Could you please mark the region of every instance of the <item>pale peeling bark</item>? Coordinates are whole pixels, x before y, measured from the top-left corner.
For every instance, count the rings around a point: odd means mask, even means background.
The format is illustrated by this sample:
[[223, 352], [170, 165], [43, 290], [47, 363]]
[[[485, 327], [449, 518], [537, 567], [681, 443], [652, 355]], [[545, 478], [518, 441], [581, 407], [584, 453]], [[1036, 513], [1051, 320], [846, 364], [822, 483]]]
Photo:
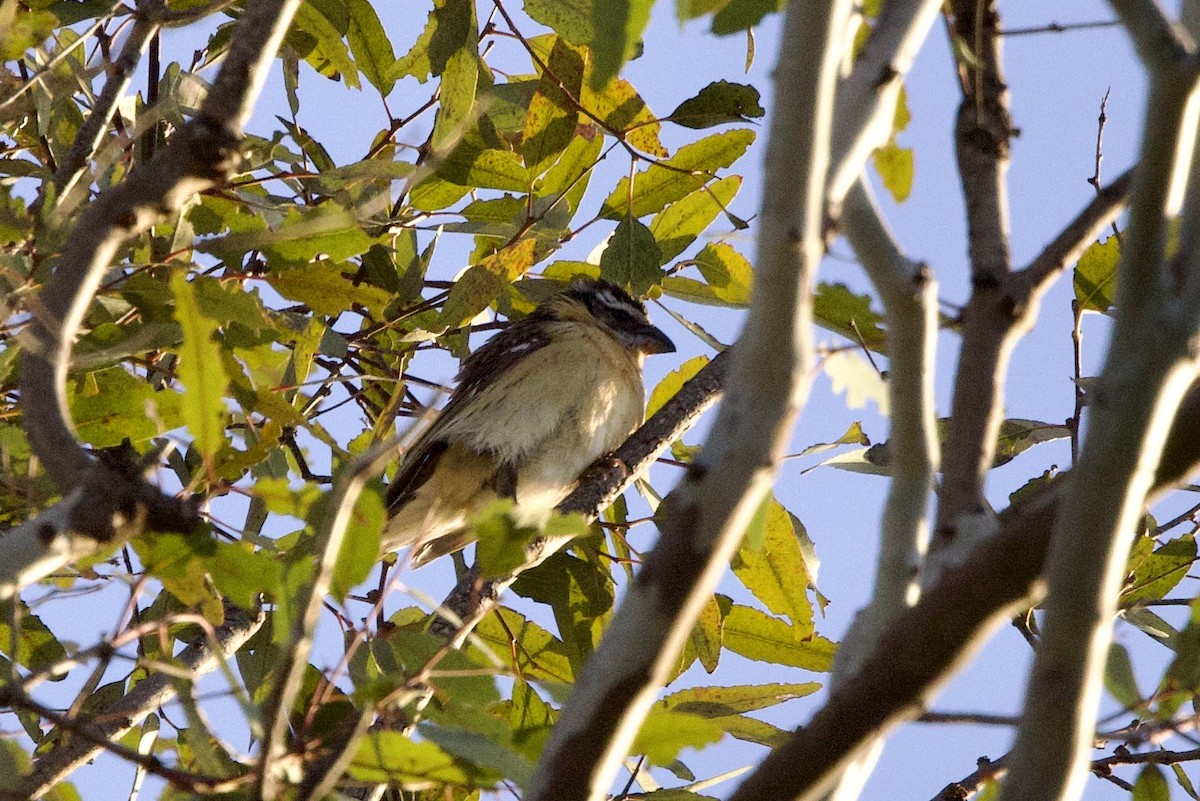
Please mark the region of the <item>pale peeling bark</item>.
[[825, 247], [822, 235], [834, 88], [851, 4], [845, 0], [828, 3], [790, 3], [786, 11], [780, 62], [776, 70], [775, 108], [765, 162], [773, 167], [767, 175], [759, 236], [758, 270], [749, 321], [733, 351], [727, 392], [709, 441], [663, 509], [664, 529], [658, 546], [646, 560], [600, 645], [586, 666], [553, 731], [526, 796], [527, 801], [603, 798], [695, 621], [772, 482], [794, 420], [810, 386], [813, 361], [811, 335], [811, 281]]

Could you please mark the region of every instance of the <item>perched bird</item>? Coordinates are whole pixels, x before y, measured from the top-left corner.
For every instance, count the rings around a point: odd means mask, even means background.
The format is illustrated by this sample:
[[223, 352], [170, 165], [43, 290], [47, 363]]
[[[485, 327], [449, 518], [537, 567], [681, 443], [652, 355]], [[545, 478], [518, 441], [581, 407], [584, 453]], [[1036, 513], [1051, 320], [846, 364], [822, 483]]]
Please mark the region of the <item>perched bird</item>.
[[533, 524], [568, 495], [581, 472], [597, 458], [619, 446], [642, 421], [644, 413], [643, 356], [675, 351], [672, 341], [649, 321], [644, 305], [615, 284], [582, 278], [482, 345], [462, 365], [455, 391], [430, 427], [407, 452], [387, 492], [389, 522], [382, 539], [385, 552], [411, 544], [414, 566], [463, 548], [471, 541], [465, 527], [470, 516], [498, 498], [515, 500], [513, 514], [520, 525]]

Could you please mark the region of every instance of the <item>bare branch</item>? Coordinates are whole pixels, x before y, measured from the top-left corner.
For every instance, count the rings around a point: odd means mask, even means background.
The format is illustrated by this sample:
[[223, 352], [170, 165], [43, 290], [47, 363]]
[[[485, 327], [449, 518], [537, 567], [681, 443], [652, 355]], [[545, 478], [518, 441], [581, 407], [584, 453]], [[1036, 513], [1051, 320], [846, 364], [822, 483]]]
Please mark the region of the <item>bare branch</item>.
[[1150, 70], [1155, 70], [1164, 65], [1176, 64], [1196, 49], [1194, 43], [1186, 39], [1187, 35], [1168, 18], [1155, 0], [1110, 0], [1110, 4], [1126, 29], [1143, 64]]
[[954, 561], [979, 538], [967, 521], [985, 512], [983, 493], [986, 476], [994, 458], [995, 442], [1002, 419], [1004, 382], [1019, 317], [1006, 294], [1004, 284], [1011, 271], [1008, 201], [1006, 179], [1013, 126], [1009, 111], [1009, 94], [1003, 73], [998, 11], [994, 1], [958, 0], [953, 3], [953, 35], [971, 59], [960, 59], [959, 69], [963, 98], [957, 113], [955, 136], [958, 170], [965, 194], [972, 292], [963, 314], [962, 342], [952, 404], [934, 540], [931, 547], [930, 575], [935, 577], [941, 563]]
[[856, 60], [852, 72], [838, 88], [834, 119], [829, 190], [830, 203], [837, 205], [860, 175], [871, 152], [887, 141], [891, 133], [896, 99], [917, 52], [926, 39], [942, 3], [937, 0], [899, 0], [883, 4], [874, 29]]
[[[13, 789], [16, 797], [35, 799], [42, 797], [77, 768], [94, 758], [105, 747], [95, 740], [114, 742], [140, 723], [151, 712], [176, 697], [180, 688], [179, 678], [176, 674], [156, 673], [139, 682], [124, 696], [106, 709], [96, 710], [89, 728], [90, 739], [73, 738], [65, 739], [37, 759], [30, 774], [21, 778]], [[265, 616], [260, 609], [252, 615], [234, 607], [226, 606], [226, 623], [217, 629], [214, 641], [201, 640], [187, 647], [176, 658], [183, 669], [195, 678], [215, 670], [242, 647], [262, 626]]]
[[755, 287], [749, 320], [734, 349], [725, 399], [706, 447], [667, 501], [660, 543], [647, 558], [598, 649], [589, 660], [547, 743], [526, 797], [530, 801], [603, 798], [651, 704], [668, 675], [691, 628], [771, 484], [794, 420], [812, 382], [811, 280], [824, 250], [823, 227], [836, 67], [843, 53], [850, 2], [792, 3], [786, 8], [780, 60], [775, 72], [776, 106], [767, 149], [766, 162], [779, 166], [766, 174]]
[[[836, 688], [822, 708], [768, 757], [739, 788], [730, 801], [813, 801], [819, 798], [843, 769], [861, 750], [902, 722], [916, 719], [939, 688], [985, 642], [990, 633], [1006, 623], [1013, 611], [1037, 602], [1043, 592], [1039, 581], [1062, 491], [1072, 474], [1067, 473], [1047, 489], [999, 514], [997, 535], [969, 554], [965, 562], [947, 570], [936, 584], [925, 589], [919, 602], [893, 622], [880, 645], [857, 673]], [[1180, 408], [1154, 479], [1154, 497], [1163, 493], [1200, 466], [1200, 387], [1193, 387]]]
[[54, 185], [58, 188], [60, 200], [69, 195], [86, 170], [87, 161], [94, 155], [116, 111], [117, 104], [130, 82], [140, 59], [150, 41], [157, 32], [167, 11], [165, 3], [161, 0], [140, 0], [135, 13], [135, 21], [100, 95], [96, 100], [87, 119], [78, 132], [67, 155], [59, 165], [53, 179]]
[[[871, 604], [881, 615], [875, 624], [883, 625], [893, 613], [910, 605], [919, 558], [927, 543], [929, 527], [927, 508], [939, 455], [933, 381], [937, 325], [937, 286], [928, 267], [903, 256], [887, 229], [864, 181], [860, 179], [848, 194], [844, 220], [848, 239], [884, 302], [888, 328], [890, 405], [891, 409], [892, 478], [882, 524], [882, 545]], [[852, 658], [848, 672], [854, 671]], [[840, 650], [839, 661], [846, 658]]]
[[1190, 99], [1200, 79], [1200, 72], [1184, 60], [1172, 70], [1160, 63], [1153, 76], [1147, 107], [1154, 116], [1145, 127], [1139, 172], [1118, 270], [1119, 295], [1111, 345], [1097, 390], [1092, 395], [1088, 435], [1066, 491], [1046, 569], [1049, 590], [1041, 644], [1037, 652], [1008, 776], [1000, 798], [1072, 799], [1079, 794], [1090, 754], [1103, 672], [1127, 556], [1170, 425], [1185, 392], [1198, 374], [1196, 355], [1188, 344], [1200, 330], [1195, 311], [1170, 303], [1171, 289], [1164, 263], [1167, 216], [1177, 174], [1177, 158], [1184, 140]]

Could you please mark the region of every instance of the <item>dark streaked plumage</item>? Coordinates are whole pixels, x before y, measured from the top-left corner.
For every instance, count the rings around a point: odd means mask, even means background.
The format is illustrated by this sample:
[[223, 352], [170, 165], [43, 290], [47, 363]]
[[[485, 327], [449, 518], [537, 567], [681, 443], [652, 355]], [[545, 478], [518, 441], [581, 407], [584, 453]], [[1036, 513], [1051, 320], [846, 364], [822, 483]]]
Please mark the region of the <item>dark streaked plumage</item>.
[[649, 322], [643, 304], [609, 282], [583, 278], [539, 305], [531, 314], [509, 326], [478, 349], [463, 364], [455, 391], [432, 425], [408, 451], [387, 492], [389, 523], [383, 539], [385, 551], [412, 544], [414, 565], [465, 547], [470, 538], [464, 530], [467, 518], [498, 497], [515, 499], [514, 515], [523, 522], [535, 522], [568, 494], [582, 469], [619, 445], [641, 422], [645, 407], [640, 365], [645, 354], [674, 351], [672, 342]]

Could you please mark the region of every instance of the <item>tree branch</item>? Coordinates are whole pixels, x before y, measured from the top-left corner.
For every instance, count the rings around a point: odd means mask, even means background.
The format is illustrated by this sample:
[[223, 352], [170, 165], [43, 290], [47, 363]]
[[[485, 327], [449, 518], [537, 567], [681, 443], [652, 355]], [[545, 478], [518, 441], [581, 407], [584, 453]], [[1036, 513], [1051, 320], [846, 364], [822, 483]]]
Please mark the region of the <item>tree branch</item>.
[[596, 652], [588, 661], [549, 739], [526, 796], [529, 801], [603, 798], [660, 687], [664, 683], [693, 624], [770, 487], [794, 421], [812, 380], [811, 281], [824, 250], [823, 229], [836, 67], [842, 57], [850, 3], [842, 0], [830, 3], [791, 3], [785, 13], [780, 61], [775, 72], [776, 104], [765, 161], [778, 167], [767, 173], [758, 243], [757, 275], [749, 320], [734, 349], [726, 396], [705, 448], [667, 501], [660, 543], [647, 558]]
[[23, 421], [30, 444], [62, 491], [69, 492], [94, 463], [74, 436], [67, 405], [66, 378], [74, 341], [101, 280], [123, 243], [178, 210], [193, 194], [221, 184], [234, 174], [243, 127], [299, 0], [260, 0], [247, 5], [215, 83], [196, 118], [181, 129], [169, 146], [152, 161], [135, 169], [121, 185], [101, 194], [86, 211], [68, 239], [53, 276], [31, 308], [35, 316], [26, 334], [21, 366]]
[[1200, 81], [1200, 71], [1185, 59], [1171, 69], [1160, 63], [1152, 77], [1138, 178], [1118, 270], [1117, 312], [1110, 348], [1097, 390], [1092, 393], [1088, 434], [1058, 516], [1046, 572], [1049, 586], [1041, 645], [1037, 651], [1010, 768], [1000, 799], [1070, 799], [1078, 797], [1089, 757], [1113, 619], [1132, 540], [1170, 424], [1186, 390], [1198, 375], [1196, 354], [1189, 344], [1200, 330], [1194, 311], [1173, 303], [1164, 259], [1167, 219], [1191, 95]]
[[980, 537], [968, 521], [985, 513], [984, 485], [995, 455], [995, 442], [1002, 421], [1004, 381], [1014, 343], [1030, 320], [1013, 308], [1004, 286], [1011, 271], [1008, 201], [1006, 179], [1013, 128], [1009, 110], [1009, 94], [1003, 73], [999, 17], [994, 0], [956, 0], [953, 4], [952, 34], [972, 57], [969, 63], [960, 58], [959, 69], [963, 98], [957, 113], [955, 136], [957, 164], [965, 195], [972, 293], [962, 315], [962, 340], [947, 438], [934, 541], [931, 546], [929, 575], [935, 578], [942, 565], [956, 561]]
[[1109, 0], [1111, 5], [1128, 33], [1140, 58], [1147, 69], [1154, 70], [1164, 65], [1176, 64], [1194, 50], [1194, 44], [1184, 40], [1176, 26], [1164, 13], [1155, 0]]
[[139, 0], [134, 14], [135, 22], [118, 56], [113, 63], [113, 68], [87, 119], [78, 132], [67, 155], [59, 165], [52, 182], [58, 188], [58, 202], [69, 195], [86, 170], [87, 161], [93, 156], [114, 116], [118, 102], [131, 80], [138, 63], [152, 37], [157, 33], [167, 13], [166, 4], [161, 0]]
[[[1008, 621], [1014, 611], [1037, 602], [1044, 590], [1039, 581], [1062, 491], [1072, 477], [1069, 471], [1048, 488], [999, 514], [997, 535], [972, 552], [962, 564], [947, 569], [937, 583], [925, 588], [920, 601], [897, 618], [858, 673], [833, 690], [825, 705], [764, 760], [739, 788], [729, 801], [816, 801], [863, 748], [899, 724], [916, 718], [941, 686], [983, 645], [990, 633]], [[1154, 479], [1152, 499], [1188, 476], [1200, 463], [1200, 386], [1191, 389], [1178, 413]]]
[[[94, 758], [104, 747], [98, 741], [114, 742], [140, 723], [150, 712], [176, 698], [180, 685], [178, 675], [159, 672], [149, 676], [136, 684], [127, 694], [105, 709], [95, 711], [88, 727], [91, 737], [86, 740], [77, 737], [59, 740], [57, 744], [36, 760], [30, 773], [19, 780], [13, 789], [14, 797], [33, 799], [41, 798], [80, 766]], [[225, 624], [217, 628], [214, 641], [200, 640], [187, 647], [176, 658], [182, 668], [196, 678], [213, 671], [242, 647], [259, 630], [266, 618], [261, 609], [251, 614], [227, 604], [225, 612]]]
[[282, 651], [280, 674], [264, 707], [270, 715], [264, 726], [264, 735], [253, 799], [273, 799], [281, 790], [277, 768], [289, 747], [288, 737], [292, 709], [301, 690], [316, 627], [333, 580], [333, 569], [352, 518], [357, 501], [368, 482], [380, 474], [395, 455], [396, 441], [380, 441], [351, 462], [337, 482], [329, 502], [329, 511], [317, 534], [314, 548], [316, 563], [313, 577], [289, 603], [301, 612], [292, 616], [288, 645]]
[[903, 82], [941, 7], [939, 0], [895, 0], [883, 4], [873, 30], [855, 61], [852, 71], [838, 88], [832, 138], [829, 195], [831, 204], [838, 205], [860, 175], [871, 152], [887, 141], [891, 133], [896, 100]]

